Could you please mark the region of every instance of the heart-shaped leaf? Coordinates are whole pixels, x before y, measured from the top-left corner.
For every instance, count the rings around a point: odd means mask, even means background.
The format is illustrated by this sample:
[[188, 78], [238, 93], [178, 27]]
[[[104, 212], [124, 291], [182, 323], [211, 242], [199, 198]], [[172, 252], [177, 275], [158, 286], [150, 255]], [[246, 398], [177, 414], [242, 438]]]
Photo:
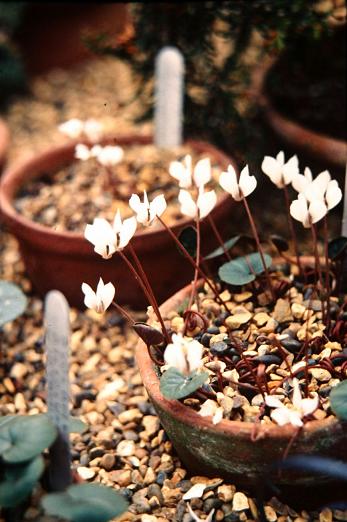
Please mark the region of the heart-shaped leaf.
[[289, 247], [288, 241], [284, 238], [281, 236], [273, 234], [273, 235], [270, 236], [270, 238], [272, 242], [279, 252], [284, 252], [288, 251]]
[[27, 300], [25, 295], [19, 287], [13, 283], [6, 281], [0, 280], [0, 327], [6, 323], [15, 319], [24, 312], [27, 304]]
[[112, 489], [98, 484], [81, 484], [70, 486], [65, 492], [48, 494], [42, 500], [42, 506], [48, 514], [61, 518], [75, 522], [106, 522], [113, 518], [118, 516], [127, 510], [128, 504], [124, 497]]
[[[256, 275], [261, 274], [264, 270], [264, 268], [261, 257], [259, 253], [252, 253], [250, 255], [239, 257], [222, 265], [219, 269], [219, 275], [220, 279], [227, 283], [238, 286], [243, 285], [255, 280]], [[273, 259], [268, 254], [264, 254], [264, 257], [266, 268], [270, 267]]]
[[194, 372], [187, 376], [183, 375], [178, 369], [171, 367], [161, 376], [160, 383], [160, 390], [165, 397], [169, 399], [180, 399], [188, 396], [202, 386], [208, 378], [208, 373], [205, 372], [201, 373]]
[[241, 236], [239, 235], [231, 238], [224, 243], [223, 247], [221, 246], [216, 249], [206, 256], [203, 258], [207, 260], [212, 259], [221, 255], [224, 254], [224, 251], [229, 251], [239, 240]]
[[16, 506], [26, 499], [31, 493], [42, 474], [44, 469], [44, 461], [42, 456], [38, 455], [37, 457], [25, 464], [6, 466], [4, 471], [2, 480], [0, 483], [0, 506], [4, 508], [8, 508]]
[[183, 245], [190, 255], [194, 258], [196, 257], [197, 241], [197, 232], [195, 228], [191, 226], [188, 226], [181, 230], [181, 231], [178, 236], [179, 241]]
[[133, 325], [133, 328], [135, 331], [144, 342], [148, 346], [153, 346], [161, 344], [164, 340], [164, 336], [163, 336], [162, 332], [147, 324], [138, 322]]
[[15, 464], [25, 462], [32, 459], [41, 453], [53, 443], [57, 435], [57, 431], [55, 427], [45, 414], [40, 415], [22, 416], [13, 417], [10, 421], [3, 423], [0, 427], [0, 455], [3, 459], [6, 462]]
[[347, 246], [347, 237], [342, 236], [340, 237], [335, 238], [329, 242], [328, 247], [328, 257], [333, 260], [337, 258], [341, 255], [346, 252]]
[[331, 408], [336, 415], [342, 420], [347, 421], [347, 380], [344, 380], [333, 388], [330, 395]]

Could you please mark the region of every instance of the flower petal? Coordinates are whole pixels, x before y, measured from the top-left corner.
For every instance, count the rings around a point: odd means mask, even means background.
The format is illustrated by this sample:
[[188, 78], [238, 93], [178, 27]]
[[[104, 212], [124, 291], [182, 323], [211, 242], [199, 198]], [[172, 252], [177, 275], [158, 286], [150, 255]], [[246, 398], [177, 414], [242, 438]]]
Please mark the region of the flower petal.
[[83, 144], [77, 144], [75, 147], [75, 155], [74, 153], [75, 158], [81, 160], [81, 161], [85, 161], [91, 158], [92, 157], [90, 149], [85, 145]]
[[186, 346], [186, 350], [187, 354], [186, 356], [189, 366], [189, 371], [192, 372], [202, 367], [202, 361], [203, 347], [200, 342], [194, 340], [192, 341], [187, 343]]
[[301, 407], [302, 415], [305, 416], [312, 414], [318, 407], [319, 405], [319, 398], [317, 394], [312, 398], [306, 398], [301, 401]]
[[309, 215], [310, 213], [312, 223], [315, 223], [319, 221], [326, 215], [328, 211], [327, 207], [323, 201], [315, 200], [310, 203], [309, 208]]
[[290, 416], [288, 408], [282, 405], [282, 406], [283, 407], [272, 410], [270, 415], [273, 420], [280, 426], [284, 426], [286, 424], [290, 423]]
[[[274, 184], [280, 188], [283, 186], [282, 181], [282, 166], [284, 162], [284, 156], [282, 150], [277, 156], [277, 159], [270, 156], [265, 156], [262, 163], [261, 168], [264, 173], [269, 177]], [[283, 162], [278, 160], [279, 156], [282, 160], [282, 156], [283, 154]], [[280, 155], [282, 151], [282, 155]]]
[[331, 180], [328, 184], [325, 196], [326, 202], [329, 210], [335, 207], [341, 201], [342, 197], [342, 192], [336, 180]]
[[193, 178], [196, 186], [199, 188], [203, 186], [211, 180], [211, 163], [209, 158], [205, 158], [200, 160], [196, 163], [194, 170]]
[[135, 217], [134, 216], [124, 220], [119, 235], [119, 243], [118, 248], [122, 249], [127, 245], [134, 235], [136, 231], [137, 225], [137, 221]]
[[163, 194], [159, 194], [161, 195], [156, 196], [150, 204], [150, 208], [151, 222], [156, 216], [160, 216], [159, 217], [163, 214], [167, 207], [167, 204], [165, 198]]
[[103, 286], [102, 295], [102, 301], [104, 309], [105, 310], [109, 307], [113, 300], [115, 295], [115, 289], [114, 285], [110, 282]]
[[58, 126], [59, 131], [71, 138], [75, 139], [81, 136], [83, 132], [84, 124], [81, 120], [75, 118], [67, 121], [63, 123]]
[[83, 283], [81, 287], [82, 291], [85, 295], [84, 299], [84, 303], [86, 307], [91, 309], [95, 309], [97, 300], [96, 295], [92, 288], [87, 283]]
[[246, 165], [241, 172], [239, 182], [239, 187], [241, 190], [244, 197], [246, 197], [254, 191], [257, 185], [257, 181], [255, 177], [256, 176], [250, 176], [249, 174], [249, 170], [248, 165]]
[[273, 408], [279, 408], [283, 407], [283, 404], [278, 396], [275, 396], [267, 394], [265, 397], [265, 403], [268, 407]]
[[210, 190], [212, 191], [205, 192], [201, 192], [198, 197], [197, 202], [197, 207], [198, 205], [200, 219], [204, 218], [212, 211], [215, 206], [217, 202], [217, 196], [215, 190]]
[[299, 170], [298, 159], [296, 155], [294, 155], [283, 165], [282, 170], [282, 177], [285, 184], [286, 185], [287, 185], [292, 182], [293, 177], [298, 174], [299, 174]]
[[189, 217], [194, 218], [196, 217], [197, 211], [197, 206], [195, 202], [193, 200], [191, 194], [187, 191], [183, 189], [181, 189], [179, 193], [178, 199], [181, 205], [181, 213]]
[[302, 396], [298, 379], [297, 378], [293, 378], [292, 381], [293, 389], [292, 398], [292, 402], [295, 408], [297, 408], [299, 411], [301, 408]]
[[290, 213], [293, 218], [301, 222], [306, 228], [310, 227], [309, 219], [309, 215], [307, 203], [306, 198], [302, 195], [304, 194], [300, 193], [297, 199], [292, 202], [290, 206]]
[[241, 201], [242, 197], [240, 193], [239, 187], [238, 185], [236, 172], [232, 165], [229, 165], [227, 171], [228, 172], [222, 172], [219, 178], [219, 183], [223, 189], [227, 192], [237, 201]]
[[213, 414], [212, 423], [215, 425], [219, 423], [223, 418], [223, 407], [218, 407], [214, 415]]
[[170, 163], [169, 170], [170, 175], [179, 181], [179, 188], [187, 188], [191, 187], [192, 182], [191, 178], [191, 174], [189, 166], [189, 161], [186, 156], [185, 161], [186, 165], [178, 161], [174, 161]]

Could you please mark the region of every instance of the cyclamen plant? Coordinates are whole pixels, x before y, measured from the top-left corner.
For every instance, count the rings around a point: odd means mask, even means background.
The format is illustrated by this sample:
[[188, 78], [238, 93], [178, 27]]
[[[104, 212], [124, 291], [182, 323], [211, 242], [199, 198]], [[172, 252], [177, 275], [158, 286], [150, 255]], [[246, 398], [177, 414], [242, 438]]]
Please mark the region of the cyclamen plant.
[[[288, 375], [282, 379], [287, 391], [277, 395], [275, 387], [270, 388], [266, 378], [265, 365], [260, 362], [256, 366], [242, 339], [232, 332], [238, 327], [226, 326], [228, 318], [240, 325], [249, 322], [251, 315], [245, 308], [238, 314], [233, 312], [230, 291], [238, 287], [251, 288], [258, 303], [272, 308], [281, 306], [293, 283], [294, 274], [286, 278], [272, 267], [272, 257], [265, 252], [247, 197], [256, 189], [257, 180], [245, 165], [239, 177], [231, 164], [220, 176], [219, 184], [235, 201], [243, 203], [257, 251], [233, 259], [229, 251], [241, 239], [238, 235], [224, 243], [211, 217], [211, 212], [217, 201], [217, 191], [205, 189], [211, 179], [211, 164], [208, 158], [200, 160], [194, 167], [190, 156], [170, 164], [169, 172], [179, 185], [178, 197], [181, 213], [195, 221], [193, 232], [195, 243], [193, 253], [163, 220], [166, 208], [165, 196], [161, 194], [150, 201], [145, 192], [142, 200], [134, 193], [128, 202], [135, 215], [122, 221], [118, 211], [112, 225], [102, 218], [95, 218], [93, 224], [86, 225], [85, 238], [94, 245], [94, 251], [107, 260], [117, 253], [129, 267], [148, 300], [148, 323], [136, 323], [127, 311], [114, 300], [117, 291], [111, 282], [104, 283], [100, 277], [96, 292], [85, 282], [82, 286], [86, 306], [101, 314], [112, 304], [127, 319], [147, 346], [152, 358], [161, 370], [161, 391], [167, 398], [182, 399], [194, 393], [203, 401], [199, 413], [203, 416], [211, 416], [214, 424], [221, 421], [225, 414], [223, 389], [226, 383], [235, 389], [248, 390], [258, 394], [260, 407], [259, 421], [267, 410], [272, 420], [281, 426], [290, 423], [299, 429], [319, 406], [321, 398], [309, 386], [309, 354], [315, 342], [319, 347], [326, 343], [342, 346], [346, 341], [346, 326], [339, 317], [347, 303], [331, 297], [333, 290], [339, 291], [339, 265], [347, 246], [347, 239], [343, 237], [328, 243], [327, 213], [342, 200], [342, 193], [336, 180], [332, 180], [327, 170], [314, 177], [308, 167], [300, 174], [298, 158], [294, 156], [286, 161], [282, 151], [275, 157], [265, 156], [261, 169], [284, 194], [295, 257], [288, 255], [288, 244], [281, 238], [273, 236], [272, 241], [282, 258], [296, 268], [298, 284], [310, 290], [307, 307], [302, 310], [304, 339], [299, 359], [289, 361], [290, 352], [284, 347], [291, 341], [288, 335], [274, 332], [258, 336], [257, 342], [276, 349], [283, 359]], [[149, 227], [157, 220], [162, 224], [195, 271], [187, 307], [174, 328], [164, 321], [150, 283], [131, 242], [138, 225]], [[201, 297], [199, 279], [203, 281], [205, 294], [223, 310], [224, 329], [216, 343], [221, 345], [213, 350], [202, 340], [209, 324], [209, 315], [200, 309]], [[301, 261], [293, 220], [299, 221], [305, 227], [311, 230], [316, 269], [308, 269]], [[346, 378], [347, 361], [344, 355], [329, 359], [332, 350], [327, 348], [326, 354], [313, 367], [327, 369], [339, 376], [334, 385]], [[200, 223], [207, 218], [220, 245], [218, 249], [203, 258], [201, 254]], [[205, 261], [225, 255], [227, 261], [219, 268], [218, 277], [212, 278], [207, 270]], [[320, 303], [318, 310], [322, 324], [312, 336], [308, 332], [313, 313], [311, 305], [314, 299]], [[343, 417], [347, 412], [340, 408], [341, 396], [337, 385], [331, 400], [332, 409]], [[317, 223], [324, 219], [324, 257], [318, 252]], [[290, 184], [298, 193], [297, 198], [290, 202], [288, 188]], [[226, 356], [225, 349], [234, 349], [238, 363]], [[331, 318], [331, 304], [337, 305], [336, 321]], [[346, 385], [343, 392], [346, 399]]]

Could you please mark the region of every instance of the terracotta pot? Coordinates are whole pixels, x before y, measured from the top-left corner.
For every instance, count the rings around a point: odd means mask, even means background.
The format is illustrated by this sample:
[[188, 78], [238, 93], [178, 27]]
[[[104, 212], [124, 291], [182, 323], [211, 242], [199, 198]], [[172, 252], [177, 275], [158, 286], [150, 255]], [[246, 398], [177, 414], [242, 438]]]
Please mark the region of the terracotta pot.
[[333, 167], [341, 168], [345, 168], [347, 155], [347, 142], [324, 135], [314, 131], [288, 118], [275, 109], [270, 96], [266, 89], [266, 84], [267, 78], [276, 62], [276, 58], [270, 57], [263, 63], [253, 73], [251, 94], [256, 100], [268, 124], [277, 135], [281, 141], [291, 147], [296, 151], [300, 151], [307, 154], [315, 160], [319, 160]]
[[[136, 309], [142, 309], [148, 305], [141, 290], [124, 262], [115, 254], [111, 260], [104, 260], [93, 251], [93, 246], [79, 233], [57, 231], [29, 220], [17, 212], [14, 205], [14, 199], [19, 190], [31, 179], [46, 173], [52, 173], [58, 168], [73, 161], [75, 142], [54, 148], [25, 160], [7, 169], [0, 184], [0, 206], [3, 219], [11, 233], [16, 236], [28, 274], [39, 294], [43, 297], [50, 289], [58, 289], [64, 294], [70, 305], [84, 308], [81, 282], [88, 282], [94, 289], [100, 276], [105, 282], [112, 281], [116, 287], [116, 302], [129, 304]], [[132, 245], [137, 253], [152, 284], [157, 300], [161, 302], [193, 278], [193, 269], [186, 259], [181, 255], [172, 239], [164, 229], [155, 230], [140, 228], [132, 240]], [[219, 197], [212, 215], [222, 235], [228, 227], [232, 202], [230, 197], [224, 194]], [[214, 147], [204, 142], [191, 141], [186, 143], [197, 152], [205, 153], [216, 160], [224, 168], [233, 161]], [[201, 228], [203, 245], [205, 253], [218, 246], [208, 222], [203, 222]], [[117, 137], [117, 145], [150, 144], [153, 138], [146, 136]], [[173, 228], [175, 233], [192, 222], [186, 218], [178, 221]]]
[[[320, 505], [324, 502], [324, 495], [341, 494], [340, 485], [333, 484], [325, 477], [286, 471], [280, 476], [273, 471], [269, 471], [270, 465], [282, 459], [285, 451], [297, 429], [290, 425], [282, 427], [275, 425], [259, 426], [258, 439], [252, 442], [253, 423], [223, 420], [214, 426], [210, 418], [202, 417], [196, 412], [179, 401], [166, 399], [161, 393], [157, 370], [144, 343], [140, 339], [136, 348], [136, 359], [144, 385], [164, 428], [172, 442], [179, 456], [190, 472], [200, 475], [220, 476], [254, 493], [266, 479], [271, 479], [276, 486], [280, 488], [282, 499], [299, 504], [304, 501], [304, 507]], [[293, 443], [289, 454], [319, 455], [340, 459], [346, 459], [347, 427], [334, 418], [308, 422]], [[164, 318], [171, 311], [177, 309], [189, 294], [191, 286], [187, 286], [174, 295], [160, 307]]]
[[29, 74], [43, 73], [55, 67], [69, 68], [77, 63], [96, 56], [86, 47], [82, 37], [87, 34], [95, 37], [101, 34], [107, 34], [112, 44], [116, 44], [116, 38], [128, 29], [131, 23], [127, 3], [93, 3], [89, 4], [55, 3], [33, 3], [27, 6], [20, 26], [14, 38]]
[[6, 156], [9, 144], [10, 136], [8, 127], [5, 122], [5, 121], [0, 118], [0, 171], [5, 163], [6, 157]]

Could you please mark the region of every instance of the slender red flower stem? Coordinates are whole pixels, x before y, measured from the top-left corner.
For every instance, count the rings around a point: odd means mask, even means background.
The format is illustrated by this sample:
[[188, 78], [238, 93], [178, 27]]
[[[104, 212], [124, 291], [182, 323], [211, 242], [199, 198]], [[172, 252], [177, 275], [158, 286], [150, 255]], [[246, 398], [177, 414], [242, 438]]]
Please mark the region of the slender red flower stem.
[[196, 292], [196, 288], [199, 275], [200, 259], [201, 244], [200, 237], [200, 220], [198, 215], [197, 214], [196, 223], [197, 238], [196, 253], [196, 265], [193, 283], [190, 297], [188, 306], [188, 310], [190, 309], [193, 303], [194, 297]]
[[315, 225], [311, 223], [311, 230], [313, 242], [315, 261], [315, 267], [321, 287], [322, 290], [324, 288], [322, 274], [319, 256], [318, 251], [318, 247], [317, 234]]
[[261, 246], [260, 240], [249, 206], [245, 197], [243, 197], [242, 200], [244, 204], [246, 211], [251, 227], [253, 236], [256, 242], [263, 266], [269, 289], [274, 302], [276, 300], [276, 296], [273, 288], [271, 280], [265, 261], [263, 250]]
[[325, 257], [326, 271], [325, 284], [327, 292], [327, 308], [326, 313], [327, 329], [331, 328], [330, 327], [330, 297], [331, 293], [330, 276], [329, 270], [330, 262], [329, 264], [328, 241], [329, 240], [328, 233], [328, 226], [327, 217], [325, 214], [324, 219], [324, 247]]
[[169, 343], [169, 337], [161, 316], [158, 308], [156, 304], [153, 300], [151, 295], [148, 291], [146, 286], [138, 273], [135, 269], [132, 264], [122, 251], [117, 251], [127, 265], [130, 270], [141, 287], [145, 295], [149, 302], [152, 306], [163, 329], [163, 334], [167, 343]]
[[208, 219], [211, 227], [216, 237], [218, 242], [223, 250], [223, 251], [225, 255], [230, 262], [231, 258], [231, 257], [227, 249], [226, 248], [222, 238], [218, 230], [211, 214], [208, 214]]
[[189, 261], [194, 268], [197, 268], [199, 274], [204, 280], [207, 285], [211, 290], [216, 298], [217, 302], [223, 306], [227, 312], [231, 313], [231, 311], [223, 300], [220, 298], [218, 290], [211, 282], [207, 277], [200, 267], [197, 267], [197, 265], [192, 257], [182, 244], [180, 242], [176, 236], [172, 231], [158, 215], [158, 219], [164, 227], [182, 252]]
[[146, 274], [133, 246], [129, 242], [128, 246], [131, 253], [135, 262], [137, 269], [147, 290], [150, 295], [152, 300], [151, 303], [159, 321], [161, 325], [162, 329], [166, 342], [170, 342], [169, 336], [162, 317], [157, 300], [154, 294], [153, 290]]
[[132, 325], [135, 323], [134, 319], [130, 316], [126, 310], [117, 303], [114, 301], [112, 301], [113, 306], [115, 307], [120, 314], [124, 316], [127, 321]]
[[293, 221], [291, 217], [290, 211], [290, 207], [288, 189], [286, 185], [284, 187], [284, 192], [285, 200], [287, 211], [287, 219], [289, 228], [291, 233], [296, 259], [300, 274], [300, 276], [303, 276], [303, 270], [302, 265], [300, 259], [298, 244], [294, 226]]

